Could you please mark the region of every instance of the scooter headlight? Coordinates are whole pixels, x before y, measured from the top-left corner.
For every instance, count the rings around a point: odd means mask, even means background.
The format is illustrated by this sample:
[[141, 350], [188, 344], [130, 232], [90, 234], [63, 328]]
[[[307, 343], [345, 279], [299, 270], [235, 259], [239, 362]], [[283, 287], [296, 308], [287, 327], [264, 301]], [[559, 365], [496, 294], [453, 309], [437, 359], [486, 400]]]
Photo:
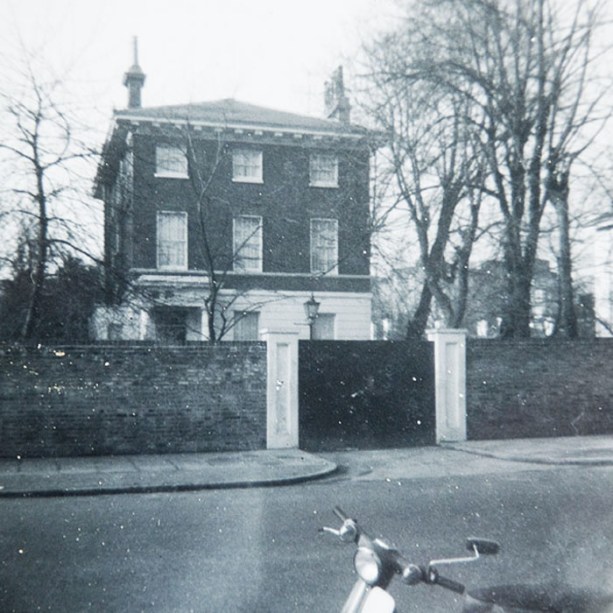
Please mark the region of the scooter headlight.
[[381, 561], [374, 551], [369, 548], [363, 547], [359, 547], [356, 552], [354, 558], [354, 566], [357, 573], [362, 580], [369, 585], [375, 585], [380, 577], [381, 571]]

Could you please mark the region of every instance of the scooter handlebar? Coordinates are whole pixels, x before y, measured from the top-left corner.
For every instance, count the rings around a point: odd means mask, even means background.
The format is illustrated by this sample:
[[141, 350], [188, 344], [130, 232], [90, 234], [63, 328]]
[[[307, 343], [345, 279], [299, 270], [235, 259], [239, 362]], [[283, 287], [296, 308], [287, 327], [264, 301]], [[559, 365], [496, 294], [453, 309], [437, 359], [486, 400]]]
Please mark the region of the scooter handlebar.
[[[390, 548], [384, 544], [388, 557], [392, 562], [394, 571], [400, 575], [406, 584], [413, 585], [422, 581], [426, 583], [440, 585], [445, 588], [463, 595], [465, 586], [450, 579], [440, 576], [435, 567], [430, 565], [426, 568], [411, 564], [403, 558], [399, 551]], [[342, 524], [340, 529], [324, 527], [320, 530], [337, 536], [344, 542], [358, 542], [364, 535], [370, 543], [370, 537], [363, 532], [355, 520], [350, 518], [340, 506], [336, 505], [333, 510], [334, 514], [341, 520]]]
[[439, 574], [438, 570], [435, 567], [431, 566], [425, 569], [423, 574], [425, 583], [433, 585], [437, 585], [462, 595], [465, 591], [465, 587], [463, 584], [447, 578]]
[[442, 576], [438, 575], [435, 583], [440, 586], [450, 590], [459, 594], [463, 594], [465, 591], [465, 586], [460, 583]]

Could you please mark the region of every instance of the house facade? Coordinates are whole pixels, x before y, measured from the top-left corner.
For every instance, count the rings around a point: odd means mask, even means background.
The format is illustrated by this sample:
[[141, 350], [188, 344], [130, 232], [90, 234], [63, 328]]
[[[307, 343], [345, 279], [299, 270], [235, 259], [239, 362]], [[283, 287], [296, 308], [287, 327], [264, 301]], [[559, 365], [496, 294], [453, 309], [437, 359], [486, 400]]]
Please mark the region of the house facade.
[[[297, 331], [300, 338], [368, 340], [371, 332], [370, 246], [369, 237], [369, 167], [372, 145], [367, 131], [349, 122], [349, 108], [340, 68], [326, 86], [326, 117], [321, 119], [278, 111], [230, 99], [204, 103], [157, 107], [141, 107], [141, 91], [146, 77], [136, 61], [123, 79], [129, 93], [128, 109], [115, 112], [96, 177], [95, 195], [105, 203], [105, 262], [107, 274], [107, 303], [97, 309], [91, 325], [96, 340], [154, 340], [171, 343], [193, 340], [257, 340], [262, 329]], [[317, 317], [306, 318], [305, 304], [318, 303]]]
[[592, 238], [593, 260], [593, 269], [592, 273], [594, 293], [596, 329], [596, 335], [600, 337], [613, 337], [613, 213], [606, 213], [597, 218], [593, 224], [596, 231]]

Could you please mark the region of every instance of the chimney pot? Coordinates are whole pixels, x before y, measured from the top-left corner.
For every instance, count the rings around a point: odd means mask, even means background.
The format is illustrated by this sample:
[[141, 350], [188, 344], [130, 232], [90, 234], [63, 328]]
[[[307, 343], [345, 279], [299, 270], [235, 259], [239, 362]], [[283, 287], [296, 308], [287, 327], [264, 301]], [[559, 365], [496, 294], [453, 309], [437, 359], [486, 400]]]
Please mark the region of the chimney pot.
[[324, 88], [324, 105], [326, 118], [338, 120], [343, 123], [350, 123], [350, 103], [348, 98], [345, 93], [343, 77], [343, 69], [340, 65], [333, 73], [329, 81], [326, 82]]

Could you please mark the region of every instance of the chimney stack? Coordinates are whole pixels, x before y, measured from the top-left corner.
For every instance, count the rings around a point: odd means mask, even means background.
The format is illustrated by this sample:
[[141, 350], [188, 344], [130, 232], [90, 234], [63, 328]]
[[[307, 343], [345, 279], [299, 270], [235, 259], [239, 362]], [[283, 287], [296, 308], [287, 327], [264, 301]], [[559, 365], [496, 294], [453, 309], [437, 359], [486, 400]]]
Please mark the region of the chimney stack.
[[141, 108], [141, 90], [144, 84], [146, 76], [145, 75], [138, 63], [138, 42], [137, 37], [134, 37], [133, 44], [133, 48], [134, 60], [133, 64], [124, 75], [123, 84], [128, 88], [128, 108]]
[[344, 123], [350, 123], [350, 105], [349, 100], [345, 93], [343, 78], [343, 69], [340, 65], [332, 75], [330, 80], [325, 83], [324, 101], [325, 105], [325, 116], [329, 119], [334, 119]]

